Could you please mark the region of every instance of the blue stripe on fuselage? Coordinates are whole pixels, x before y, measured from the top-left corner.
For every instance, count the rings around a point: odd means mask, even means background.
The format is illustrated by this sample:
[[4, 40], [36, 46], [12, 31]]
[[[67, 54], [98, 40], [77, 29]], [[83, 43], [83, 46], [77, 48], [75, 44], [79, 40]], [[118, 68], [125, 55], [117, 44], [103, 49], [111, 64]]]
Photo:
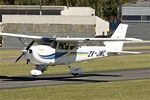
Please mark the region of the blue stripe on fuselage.
[[66, 52], [59, 52], [49, 55], [38, 55], [43, 59], [56, 59], [68, 53]]
[[[47, 59], [52, 60], [53, 59], [57, 59], [68, 53], [69, 52], [57, 52], [55, 53], [54, 53], [50, 55], [38, 55], [43, 59]], [[88, 52], [72, 52], [69, 54], [88, 54]]]

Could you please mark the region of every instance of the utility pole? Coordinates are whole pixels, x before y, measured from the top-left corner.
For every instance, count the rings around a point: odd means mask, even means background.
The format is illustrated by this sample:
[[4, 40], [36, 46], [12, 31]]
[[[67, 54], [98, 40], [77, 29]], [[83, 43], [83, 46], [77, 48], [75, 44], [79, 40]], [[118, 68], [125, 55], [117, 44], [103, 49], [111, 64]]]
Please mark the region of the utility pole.
[[103, 0], [101, 0], [101, 18], [103, 18]]
[[40, 15], [42, 15], [42, 0], [40, 0]]

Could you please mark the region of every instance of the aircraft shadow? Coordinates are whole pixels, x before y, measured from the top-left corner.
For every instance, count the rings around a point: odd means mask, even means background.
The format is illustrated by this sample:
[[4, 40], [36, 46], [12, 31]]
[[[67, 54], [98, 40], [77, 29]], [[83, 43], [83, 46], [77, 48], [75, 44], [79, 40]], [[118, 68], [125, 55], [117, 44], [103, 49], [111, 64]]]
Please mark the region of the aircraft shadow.
[[[24, 77], [12, 77], [4, 76], [0, 76], [0, 79], [2, 79], [2, 81], [36, 81], [43, 80], [47, 80], [54, 81], [52, 80], [57, 81], [64, 81], [79, 82], [109, 82], [109, 80], [101, 80], [101, 77], [121, 77], [121, 75], [113, 75], [99, 74], [83, 74], [79, 76], [65, 75], [61, 75], [63, 76], [59, 75], [44, 76], [34, 77], [30, 76]], [[99, 79], [96, 78], [100, 77], [99, 78]], [[92, 78], [87, 78], [90, 77]]]

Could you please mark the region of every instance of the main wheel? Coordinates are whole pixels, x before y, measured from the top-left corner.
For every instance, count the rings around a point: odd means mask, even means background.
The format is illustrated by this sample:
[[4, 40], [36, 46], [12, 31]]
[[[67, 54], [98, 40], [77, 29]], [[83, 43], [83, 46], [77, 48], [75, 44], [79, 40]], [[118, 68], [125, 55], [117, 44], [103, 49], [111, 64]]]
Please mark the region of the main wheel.
[[74, 68], [70, 68], [70, 71], [72, 75], [77, 76], [82, 74], [82, 69], [77, 67], [72, 67]]

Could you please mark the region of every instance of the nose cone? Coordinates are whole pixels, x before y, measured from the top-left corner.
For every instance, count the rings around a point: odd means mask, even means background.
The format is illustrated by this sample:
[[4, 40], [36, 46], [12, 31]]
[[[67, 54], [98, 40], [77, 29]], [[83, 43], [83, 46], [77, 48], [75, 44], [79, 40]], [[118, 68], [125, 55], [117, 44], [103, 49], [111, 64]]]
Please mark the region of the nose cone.
[[28, 51], [24, 49], [25, 50], [21, 50], [21, 52], [26, 54]]

